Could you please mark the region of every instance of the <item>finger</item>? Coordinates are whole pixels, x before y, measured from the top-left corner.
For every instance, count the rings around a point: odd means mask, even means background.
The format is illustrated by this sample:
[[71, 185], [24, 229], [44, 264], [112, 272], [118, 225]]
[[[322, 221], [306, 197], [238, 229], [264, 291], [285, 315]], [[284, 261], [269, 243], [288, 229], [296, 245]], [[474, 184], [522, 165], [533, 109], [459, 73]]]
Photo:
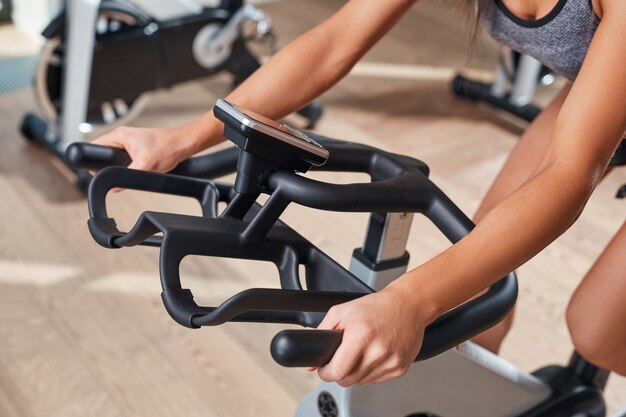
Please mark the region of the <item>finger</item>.
[[334, 330], [338, 328], [339, 324], [339, 320], [340, 314], [336, 313], [337, 310], [333, 306], [327, 313], [317, 328], [319, 330]]
[[374, 369], [373, 369], [371, 373], [367, 375], [359, 381], [358, 382], [359, 385], [367, 385], [377, 383], [378, 380], [383, 376], [389, 372], [390, 371], [386, 369], [380, 370], [378, 368]]
[[408, 371], [410, 367], [410, 364], [406, 366], [400, 365], [397, 359], [389, 359], [377, 369], [374, 369], [371, 373], [357, 383], [361, 385], [382, 383], [404, 376]]
[[403, 376], [407, 373], [406, 372], [405, 370], [396, 369], [394, 370], [390, 370], [380, 377], [375, 380], [370, 383], [372, 384], [378, 384], [385, 383]]
[[338, 384], [345, 387], [360, 383], [360, 381], [385, 361], [385, 356], [375, 349], [368, 349], [357, 363], [348, 377], [338, 381]]
[[[131, 164], [129, 164], [127, 168], [130, 169], [143, 170], [147, 170], [140, 165], [143, 165], [135, 161], [132, 161]], [[112, 189], [111, 188], [111, 192], [116, 193], [118, 193], [124, 190], [125, 189], [117, 187]]]
[[135, 157], [128, 166], [127, 168], [130, 169], [140, 170], [147, 171], [153, 171], [154, 167], [150, 164], [146, 163], [145, 160]]
[[341, 380], [349, 376], [352, 370], [362, 355], [364, 347], [359, 338], [350, 337], [350, 334], [344, 331], [344, 337], [342, 342], [329, 363], [317, 370], [320, 378], [328, 382]]
[[384, 362], [373, 368], [357, 382], [361, 385], [376, 383], [382, 378], [391, 373], [393, 369], [389, 364], [388, 361], [384, 361]]
[[[324, 317], [322, 321], [317, 328], [319, 330], [336, 330], [339, 325], [339, 318], [338, 320], [339, 315], [334, 312], [337, 311], [333, 308], [331, 308]], [[319, 369], [319, 367], [307, 367], [307, 371], [313, 372]]]
[[99, 137], [92, 141], [91, 143], [105, 146], [109, 146], [121, 148], [124, 148], [123, 143], [123, 136], [120, 132], [120, 127]]
[[[93, 144], [104, 146], [108, 146], [122, 149], [126, 149], [125, 148], [122, 142], [121, 136], [116, 128], [116, 130], [103, 135], [90, 142]], [[96, 175], [98, 171], [90, 170], [89, 172], [92, 176]], [[121, 189], [114, 189], [111, 191], [116, 192], [122, 191]]]

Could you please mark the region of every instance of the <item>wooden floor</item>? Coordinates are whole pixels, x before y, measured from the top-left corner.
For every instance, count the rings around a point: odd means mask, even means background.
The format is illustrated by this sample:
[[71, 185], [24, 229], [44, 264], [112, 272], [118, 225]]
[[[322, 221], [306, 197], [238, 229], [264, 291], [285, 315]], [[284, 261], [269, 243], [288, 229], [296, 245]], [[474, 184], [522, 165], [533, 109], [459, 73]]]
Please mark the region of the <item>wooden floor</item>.
[[[30, 90], [0, 98], [0, 327], [0, 417], [135, 417], [292, 416], [299, 399], [318, 382], [315, 376], [298, 369], [283, 369], [274, 363], [267, 352], [270, 339], [283, 326], [234, 324], [193, 331], [176, 325], [161, 307], [156, 250], [148, 248], [105, 250], [94, 243], [86, 229], [86, 201], [72, 185], [66, 172], [40, 149], [24, 142], [17, 131], [22, 114], [36, 109]], [[451, 96], [448, 82], [440, 79], [393, 80], [351, 76], [323, 98], [327, 110], [318, 132], [328, 135], [363, 142], [423, 159], [431, 166], [433, 179], [466, 213], [472, 213], [518, 137], [520, 129], [486, 109], [458, 101]], [[572, 348], [562, 316], [569, 296], [602, 247], [624, 220], [624, 202], [612, 198], [618, 186], [626, 181], [625, 169], [613, 171], [598, 189], [578, 223], [557, 242], [519, 270], [521, 286], [517, 324], [504, 345], [503, 356], [526, 371], [551, 363], [565, 363]], [[444, 2], [422, 2], [365, 59], [370, 62], [461, 68], [466, 60], [461, 25], [454, 25]], [[269, 265], [229, 260], [192, 258], [184, 261], [184, 281], [202, 303], [218, 303], [236, 291], [249, 287], [278, 286], [275, 271]], [[345, 265], [353, 248], [360, 245], [367, 216], [319, 212], [290, 206], [284, 220]], [[188, 85], [154, 96], [134, 126], [173, 126], [195, 118], [228, 90], [224, 77]], [[283, 42], [330, 15], [341, 3], [333, 0], [294, 0], [264, 6], [272, 17]], [[121, 226], [130, 226], [140, 211], [148, 209], [198, 213], [193, 203], [127, 191], [110, 198], [113, 216], [122, 219]], [[416, 220], [409, 246], [414, 266], [445, 246], [445, 240], [423, 219]], [[611, 376], [606, 394], [611, 410], [626, 405], [626, 378]], [[486, 70], [494, 67], [495, 45], [484, 41], [476, 52], [472, 67]], [[333, 174], [332, 181], [351, 181], [360, 177]], [[0, 39], [7, 38], [7, 27], [0, 29]], [[0, 54], [15, 54], [6, 50], [0, 41]]]

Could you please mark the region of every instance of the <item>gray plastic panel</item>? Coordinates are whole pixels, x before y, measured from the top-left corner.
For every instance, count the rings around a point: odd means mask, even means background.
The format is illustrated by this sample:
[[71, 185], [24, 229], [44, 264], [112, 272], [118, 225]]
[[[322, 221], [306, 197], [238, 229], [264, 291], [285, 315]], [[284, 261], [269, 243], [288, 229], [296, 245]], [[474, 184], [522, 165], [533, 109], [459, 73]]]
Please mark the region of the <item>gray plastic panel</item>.
[[551, 393], [551, 388], [538, 379], [519, 370], [503, 359], [467, 341], [458, 347], [426, 361], [413, 364], [409, 372], [404, 377], [382, 384], [359, 386], [344, 388], [332, 383], [322, 383], [318, 389], [305, 397], [296, 413], [296, 417], [320, 417], [317, 404], [319, 393], [324, 391], [330, 393], [336, 401], [338, 409], [337, 415], [343, 417], [404, 417], [409, 415], [422, 413], [445, 417], [513, 417], [545, 400]]

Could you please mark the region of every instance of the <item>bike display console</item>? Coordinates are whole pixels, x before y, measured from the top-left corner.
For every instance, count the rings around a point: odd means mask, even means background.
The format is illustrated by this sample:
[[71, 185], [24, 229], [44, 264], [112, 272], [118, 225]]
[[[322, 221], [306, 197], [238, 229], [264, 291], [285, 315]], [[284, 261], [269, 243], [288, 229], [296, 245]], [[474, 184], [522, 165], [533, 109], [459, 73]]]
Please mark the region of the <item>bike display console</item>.
[[225, 124], [224, 135], [232, 141], [241, 149], [271, 162], [284, 169], [291, 169], [305, 173], [313, 166], [321, 166], [328, 160], [329, 154], [327, 149], [303, 133], [283, 123], [278, 122], [220, 99], [216, 104], [214, 110], [215, 116]]

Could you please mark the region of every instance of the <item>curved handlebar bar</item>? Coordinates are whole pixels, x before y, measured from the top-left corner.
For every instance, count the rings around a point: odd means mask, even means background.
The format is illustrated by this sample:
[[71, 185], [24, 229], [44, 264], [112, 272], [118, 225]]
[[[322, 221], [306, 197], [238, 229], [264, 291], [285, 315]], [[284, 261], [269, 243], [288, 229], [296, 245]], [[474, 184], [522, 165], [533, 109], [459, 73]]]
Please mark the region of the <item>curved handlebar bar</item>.
[[87, 143], [72, 143], [67, 147], [65, 156], [70, 166], [76, 169], [91, 170], [96, 171], [111, 166], [119, 166], [126, 167], [133, 161], [127, 152], [121, 149], [103, 146]]
[[[90, 214], [89, 227], [95, 239], [106, 247], [132, 246], [138, 244], [161, 246], [161, 269], [164, 304], [176, 322], [191, 327], [220, 324], [227, 320], [290, 323], [311, 326], [318, 324], [326, 310], [338, 302], [336, 291], [352, 291], [352, 298], [372, 291], [355, 277], [277, 219], [290, 202], [324, 210], [374, 212], [418, 212], [424, 214], [454, 243], [473, 229], [473, 224], [450, 199], [429, 180], [427, 166], [418, 160], [365, 146], [316, 137], [315, 139], [330, 150], [330, 158], [322, 170], [361, 172], [369, 174], [373, 182], [356, 184], [329, 184], [282, 170], [269, 171], [264, 177], [265, 191], [272, 195], [263, 207], [254, 204], [254, 195], [240, 217], [217, 216], [217, 201], [222, 200], [233, 206], [242, 195], [235, 195], [232, 187], [200, 179], [217, 177], [235, 171], [238, 151], [233, 148], [184, 161], [170, 175], [112, 168], [104, 170], [95, 177], [89, 192]], [[188, 254], [196, 254], [266, 260], [278, 265], [283, 289], [272, 292], [272, 304], [259, 301], [270, 293], [254, 293], [268, 290], [254, 289], [236, 295], [218, 307], [200, 307], [194, 301], [190, 291], [180, 288], [179, 261]], [[486, 293], [444, 314], [427, 328], [418, 360], [434, 356], [489, 328], [505, 317], [516, 301], [518, 284], [512, 272], [490, 287]], [[158, 213], [145, 213], [132, 231], [127, 234], [119, 231], [106, 212], [106, 193], [114, 187], [130, 188], [195, 197], [202, 205], [204, 218]], [[283, 366], [321, 366], [328, 362], [341, 342], [341, 331], [285, 330], [276, 335], [271, 344], [272, 357]], [[127, 161], [119, 151], [103, 152], [93, 145], [77, 143], [68, 147], [68, 158], [76, 168], [94, 168], [109, 164], [123, 165]], [[299, 285], [298, 263], [307, 265], [307, 292]], [[293, 295], [283, 291], [301, 292], [297, 297], [309, 307], [305, 309], [293, 303]], [[283, 267], [287, 254], [293, 258], [289, 268]], [[163, 232], [163, 238], [152, 236], [159, 231]]]
[[[66, 152], [66, 157], [67, 161], [72, 168], [80, 170], [100, 170], [110, 166], [127, 167], [132, 161], [128, 153], [121, 149], [80, 142], [74, 142], [67, 147]], [[238, 155], [238, 149], [234, 147], [207, 156], [191, 158], [182, 162], [169, 173], [199, 178], [217, 178], [231, 173], [234, 171]]]
[[[426, 360], [444, 352], [497, 324], [501, 319], [509, 313], [517, 297], [517, 283], [514, 274], [510, 274], [491, 287], [486, 294], [470, 301], [444, 314], [426, 328], [422, 346], [418, 355], [416, 361]], [[271, 354], [276, 362], [286, 367], [323, 366], [328, 363], [341, 343], [343, 332], [336, 330], [285, 330], [278, 333], [271, 342]]]

